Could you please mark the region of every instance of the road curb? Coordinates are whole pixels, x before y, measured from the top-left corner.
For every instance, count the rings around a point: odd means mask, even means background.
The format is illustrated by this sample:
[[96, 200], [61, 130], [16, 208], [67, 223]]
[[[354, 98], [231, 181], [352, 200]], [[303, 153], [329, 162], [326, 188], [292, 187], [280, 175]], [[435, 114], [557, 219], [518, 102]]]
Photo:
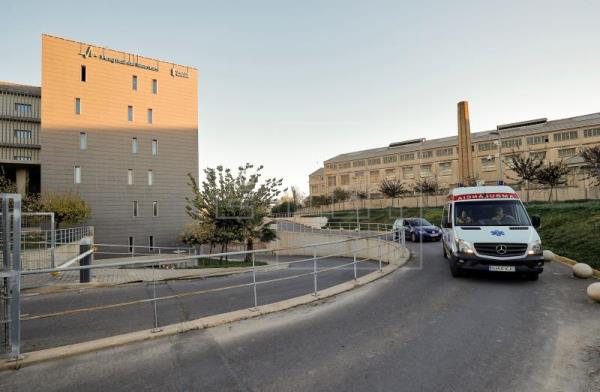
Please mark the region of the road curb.
[[[557, 261], [569, 266], [572, 266], [578, 263], [578, 262], [569, 258], [555, 254], [555, 255], [554, 259]], [[592, 268], [593, 272], [593, 277], [597, 279], [600, 279], [600, 271]]]
[[400, 262], [386, 265], [381, 271], [377, 270], [359, 278], [355, 281], [345, 282], [318, 292], [318, 295], [308, 294], [286, 300], [259, 306], [253, 309], [246, 309], [229, 312], [165, 326], [154, 332], [150, 329], [123, 334], [95, 340], [31, 352], [24, 354], [18, 361], [6, 360], [0, 363], [0, 371], [12, 369], [18, 369], [22, 367], [43, 362], [121, 346], [127, 344], [145, 341], [190, 331], [205, 329], [225, 324], [257, 317], [307, 304], [340, 294], [375, 281], [395, 271], [405, 264], [410, 258], [410, 252], [406, 249]]

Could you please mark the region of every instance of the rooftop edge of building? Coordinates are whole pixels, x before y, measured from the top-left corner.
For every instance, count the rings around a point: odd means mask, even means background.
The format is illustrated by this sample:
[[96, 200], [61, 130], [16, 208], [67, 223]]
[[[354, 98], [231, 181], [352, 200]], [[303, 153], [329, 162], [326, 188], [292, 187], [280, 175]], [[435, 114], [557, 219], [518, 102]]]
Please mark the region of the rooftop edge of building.
[[37, 97], [41, 97], [41, 87], [37, 86], [22, 84], [14, 83], [0, 80], [0, 92], [3, 92], [11, 94], [17, 94], [30, 96]]
[[[42, 33], [42, 37], [46, 36], [51, 38], [58, 39], [83, 45], [94, 46], [92, 47], [102, 48], [122, 53], [127, 54], [134, 54], [133, 52], [125, 51], [119, 49], [115, 49], [110, 47], [87, 42], [79, 41], [72, 39], [58, 36], [46, 33]], [[199, 71], [198, 68], [191, 66], [171, 61], [164, 60], [152, 57], [148, 57], [143, 55], [135, 55], [139, 57], [147, 60], [156, 61], [162, 63], [180, 66], [180, 67], [184, 67], [195, 70], [195, 71]]]
[[[546, 131], [551, 132], [572, 128], [597, 125], [600, 125], [600, 112], [565, 118], [530, 124], [525, 120], [523, 126], [509, 128], [500, 130], [503, 139], [538, 133]], [[331, 158], [324, 161], [324, 163], [332, 163], [356, 159], [362, 159], [372, 157], [377, 157], [386, 152], [410, 152], [422, 149], [438, 148], [449, 147], [457, 143], [458, 136], [448, 136], [424, 141], [423, 144], [417, 143], [402, 145], [395, 147], [385, 146], [339, 154]], [[472, 137], [474, 143], [489, 140], [493, 140], [497, 139], [496, 129], [483, 131], [473, 132]]]

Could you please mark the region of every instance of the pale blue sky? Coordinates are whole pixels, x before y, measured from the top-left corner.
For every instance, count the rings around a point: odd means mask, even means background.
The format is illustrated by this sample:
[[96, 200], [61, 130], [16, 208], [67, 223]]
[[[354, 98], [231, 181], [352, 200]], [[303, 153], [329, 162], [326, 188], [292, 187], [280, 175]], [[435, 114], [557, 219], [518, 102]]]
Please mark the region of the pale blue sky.
[[18, 1], [4, 2], [0, 26], [0, 80], [32, 84], [40, 84], [40, 34], [47, 33], [195, 66], [200, 70], [199, 91], [199, 167], [223, 164], [232, 168], [246, 161], [265, 164], [267, 175], [283, 176], [287, 185], [297, 185], [307, 192], [308, 174], [321, 165], [322, 161], [340, 153], [385, 145], [391, 142], [418, 137], [434, 138], [456, 134], [456, 102], [469, 99], [473, 132], [493, 128], [498, 124], [540, 117], [558, 118], [600, 111], [600, 43], [600, 1], [420, 1], [411, 3], [396, 1], [122, 1]]

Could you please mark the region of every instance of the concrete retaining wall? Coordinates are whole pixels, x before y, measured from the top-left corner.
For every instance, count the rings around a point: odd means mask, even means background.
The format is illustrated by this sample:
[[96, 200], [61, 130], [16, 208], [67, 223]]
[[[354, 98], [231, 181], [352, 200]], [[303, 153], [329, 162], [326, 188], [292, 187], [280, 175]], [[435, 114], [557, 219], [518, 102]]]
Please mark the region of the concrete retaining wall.
[[[355, 253], [358, 259], [369, 259], [378, 261], [380, 257], [383, 263], [399, 263], [408, 257], [408, 250], [402, 247], [397, 243], [376, 238], [359, 238], [336, 235], [320, 232], [316, 233], [308, 232], [292, 232], [278, 231], [279, 241], [269, 244], [269, 249], [282, 248], [293, 248], [289, 250], [282, 250], [278, 251], [278, 255], [294, 255], [313, 256], [314, 251], [319, 256], [334, 255], [340, 257], [353, 257]], [[310, 247], [296, 248], [300, 246], [315, 245], [330, 242], [343, 240], [347, 238], [353, 238], [353, 241]]]

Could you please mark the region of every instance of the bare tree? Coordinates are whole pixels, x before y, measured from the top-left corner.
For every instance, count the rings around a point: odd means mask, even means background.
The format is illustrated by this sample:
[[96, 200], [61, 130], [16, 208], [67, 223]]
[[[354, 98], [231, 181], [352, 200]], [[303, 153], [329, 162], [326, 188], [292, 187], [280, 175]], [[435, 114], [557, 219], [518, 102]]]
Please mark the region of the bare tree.
[[513, 155], [508, 163], [509, 168], [519, 177], [511, 179], [517, 180], [519, 184], [525, 183], [526, 187], [527, 201], [528, 203], [530, 199], [530, 184], [536, 181], [539, 170], [543, 165], [543, 161], [532, 157], [526, 157], [523, 155]]
[[421, 194], [425, 196], [424, 201], [425, 206], [429, 205], [428, 204], [428, 196], [438, 193], [439, 189], [439, 185], [437, 179], [430, 177], [422, 177], [417, 179], [413, 187], [413, 191]]
[[584, 166], [588, 173], [589, 178], [594, 178], [594, 186], [600, 186], [600, 146], [595, 146], [591, 147], [585, 148], [582, 150], [581, 155], [586, 165]]
[[560, 162], [554, 163], [550, 162], [540, 167], [537, 173], [536, 177], [536, 181], [540, 184], [548, 186], [550, 189], [549, 202], [553, 203], [553, 190], [558, 186], [563, 185], [567, 183], [566, 175], [568, 174], [568, 167], [562, 161], [558, 161]]
[[392, 198], [392, 208], [393, 206], [393, 199], [399, 198], [406, 194], [408, 190], [405, 186], [405, 184], [396, 179], [384, 179], [380, 184], [379, 189], [382, 194], [387, 197]]

